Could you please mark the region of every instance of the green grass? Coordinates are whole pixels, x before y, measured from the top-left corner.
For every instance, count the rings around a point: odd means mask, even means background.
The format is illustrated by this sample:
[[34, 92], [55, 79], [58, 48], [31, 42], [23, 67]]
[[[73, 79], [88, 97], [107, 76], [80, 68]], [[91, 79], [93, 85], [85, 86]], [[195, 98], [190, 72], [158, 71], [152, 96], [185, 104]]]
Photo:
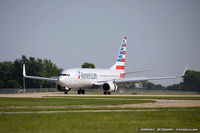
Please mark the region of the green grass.
[[65, 97], [61, 97], [63, 98], [0, 98], [0, 107], [11, 106], [58, 106], [75, 105], [112, 105], [129, 104], [135, 104], [140, 103], [155, 102], [152, 100], [136, 100], [112, 99], [88, 99], [77, 97], [71, 98]]
[[33, 133], [52, 133], [56, 132], [58, 133], [63, 132], [78, 133], [76, 132], [87, 133], [100, 133], [104, 132], [115, 133], [132, 133], [136, 131], [136, 128], [195, 128], [199, 128], [200, 122], [200, 117], [199, 112], [175, 111], [164, 111], [152, 112], [149, 111], [145, 112], [120, 112], [98, 113], [66, 113], [44, 114], [0, 114], [0, 126], [1, 124], [0, 132], [4, 132], [9, 133], [9, 132], [22, 133], [28, 133], [26, 132]]
[[[149, 102], [155, 102], [152, 100], [142, 100], [145, 99], [168, 99], [175, 98], [175, 100], [198, 100], [199, 97], [139, 97], [131, 96], [127, 97], [115, 96], [99, 96], [95, 97], [87, 96], [82, 97], [70, 96], [65, 97], [57, 97], [35, 98], [0, 98], [0, 112], [31, 112], [28, 114], [0, 114], [0, 133], [14, 133], [55, 133], [65, 132], [76, 133], [80, 132], [83, 133], [100, 133], [104, 132], [115, 133], [131, 133], [135, 132], [137, 128], [198, 128], [200, 131], [200, 107], [174, 107], [152, 108], [135, 108], [105, 107], [98, 107], [95, 105], [112, 105], [129, 104], [133, 104]], [[52, 113], [35, 113], [35, 111], [75, 111], [78, 110], [147, 110], [145, 111], [119, 112], [88, 112], [82, 113], [78, 112]], [[81, 107], [76, 105], [90, 105], [92, 108], [86, 107]], [[149, 111], [153, 109], [158, 111]]]
[[39, 107], [31, 106], [33, 107], [16, 108], [0, 108], [0, 112], [5, 112], [3, 113], [10, 112], [29, 112], [46, 111], [72, 111], [89, 110], [148, 110], [146, 111], [150, 110], [165, 111], [200, 111], [200, 107], [161, 107], [157, 108], [159, 107], [145, 108], [137, 108], [127, 107], [123, 108], [119, 107], [93, 107], [89, 108], [85, 107], [72, 107], [56, 108], [57, 107], [53, 108], [50, 107], [46, 108]]

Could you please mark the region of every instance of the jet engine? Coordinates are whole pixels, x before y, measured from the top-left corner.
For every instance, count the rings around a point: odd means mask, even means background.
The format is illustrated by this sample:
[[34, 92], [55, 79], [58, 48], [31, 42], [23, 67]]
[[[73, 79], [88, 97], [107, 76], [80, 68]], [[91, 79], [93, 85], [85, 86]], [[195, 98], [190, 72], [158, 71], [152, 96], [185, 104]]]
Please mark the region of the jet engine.
[[104, 83], [103, 86], [103, 91], [106, 92], [112, 92], [116, 91], [118, 87], [115, 83], [111, 82], [106, 82], [108, 83]]

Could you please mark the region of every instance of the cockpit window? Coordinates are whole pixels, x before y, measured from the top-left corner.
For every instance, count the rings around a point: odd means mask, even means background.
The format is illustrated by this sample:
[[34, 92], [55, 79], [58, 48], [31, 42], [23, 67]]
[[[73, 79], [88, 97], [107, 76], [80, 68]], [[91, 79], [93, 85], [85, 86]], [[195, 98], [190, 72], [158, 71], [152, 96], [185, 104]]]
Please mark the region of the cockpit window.
[[70, 74], [64, 74], [60, 73], [59, 76], [70, 76]]

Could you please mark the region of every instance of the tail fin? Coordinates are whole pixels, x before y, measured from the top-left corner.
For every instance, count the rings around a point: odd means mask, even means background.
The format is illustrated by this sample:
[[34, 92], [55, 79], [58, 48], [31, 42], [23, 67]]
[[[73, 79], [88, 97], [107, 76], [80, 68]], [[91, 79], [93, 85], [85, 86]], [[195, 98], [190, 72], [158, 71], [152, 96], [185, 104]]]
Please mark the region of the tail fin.
[[126, 48], [127, 38], [128, 37], [124, 36], [122, 42], [122, 44], [121, 44], [119, 52], [116, 63], [109, 69], [120, 71], [123, 71], [124, 74], [125, 60]]

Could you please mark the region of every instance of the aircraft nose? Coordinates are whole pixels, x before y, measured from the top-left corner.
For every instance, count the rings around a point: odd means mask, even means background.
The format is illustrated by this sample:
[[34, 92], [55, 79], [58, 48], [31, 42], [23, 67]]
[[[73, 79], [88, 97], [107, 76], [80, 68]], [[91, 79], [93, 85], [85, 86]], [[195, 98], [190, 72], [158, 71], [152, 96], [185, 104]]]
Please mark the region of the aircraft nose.
[[59, 84], [64, 86], [64, 79], [66, 79], [62, 76], [59, 76], [58, 78], [58, 82]]

